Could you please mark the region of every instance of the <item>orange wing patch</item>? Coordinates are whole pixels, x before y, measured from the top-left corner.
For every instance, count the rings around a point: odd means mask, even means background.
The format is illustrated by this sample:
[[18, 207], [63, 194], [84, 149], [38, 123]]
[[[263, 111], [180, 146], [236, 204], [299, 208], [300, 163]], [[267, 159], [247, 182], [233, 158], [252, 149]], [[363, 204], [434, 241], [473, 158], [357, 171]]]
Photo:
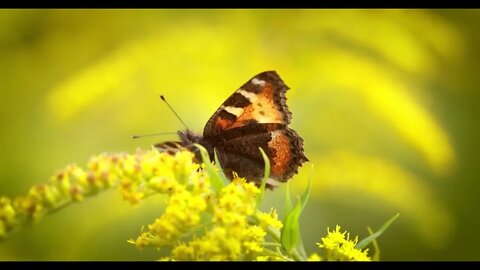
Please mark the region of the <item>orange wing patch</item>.
[[[257, 123], [284, 123], [282, 112], [278, 109], [278, 105], [274, 103], [274, 96], [272, 84], [266, 83], [262, 91], [258, 95], [241, 89], [237, 92], [241, 94], [252, 103], [246, 107], [239, 114], [231, 113], [236, 116], [236, 120], [230, 125], [224, 126], [220, 118], [217, 122], [217, 127], [224, 129], [229, 129], [243, 126], [247, 123], [253, 120]], [[237, 109], [238, 108], [226, 106], [225, 109], [227, 112], [231, 112], [233, 108]]]
[[292, 159], [292, 154], [290, 142], [289, 138], [280, 130], [272, 132], [272, 139], [268, 144], [269, 148], [274, 150], [274, 154], [271, 157], [272, 164], [271, 171], [273, 175], [277, 176], [281, 176], [285, 174], [289, 166], [288, 166]]
[[291, 114], [288, 109], [285, 94], [288, 88], [280, 78], [276, 72], [271, 71], [259, 74], [246, 83], [231, 95], [212, 116], [207, 123], [204, 129], [204, 137], [212, 137], [217, 135], [226, 130], [256, 124], [281, 124], [288, 125], [291, 118]]
[[216, 126], [217, 128], [223, 130], [225, 130], [232, 126], [233, 123], [234, 125], [234, 122], [227, 119], [225, 119], [220, 117], [217, 119]]

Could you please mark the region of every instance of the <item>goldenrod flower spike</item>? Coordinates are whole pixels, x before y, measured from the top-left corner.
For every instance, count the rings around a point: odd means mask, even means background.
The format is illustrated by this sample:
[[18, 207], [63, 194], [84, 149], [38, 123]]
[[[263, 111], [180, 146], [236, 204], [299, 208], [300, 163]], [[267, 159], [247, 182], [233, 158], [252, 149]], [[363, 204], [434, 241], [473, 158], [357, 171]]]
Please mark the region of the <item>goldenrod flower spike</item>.
[[[358, 239], [351, 241], [346, 233], [340, 233], [340, 226], [326, 236], [319, 245], [325, 252], [325, 259], [314, 252], [309, 257], [295, 246], [290, 250], [283, 249], [281, 231], [286, 225], [280, 221], [276, 209], [272, 207], [268, 212], [258, 211], [259, 197], [263, 192], [255, 184], [237, 176], [231, 182], [219, 171], [220, 167], [211, 165], [209, 160], [200, 165], [193, 162], [194, 154], [187, 151], [181, 151], [171, 155], [153, 149], [145, 151], [139, 150], [134, 154], [117, 153], [113, 154], [103, 154], [92, 157], [85, 168], [75, 165], [69, 165], [55, 174], [48, 183], [35, 185], [25, 196], [20, 196], [12, 200], [6, 197], [0, 197], [0, 238], [3, 238], [29, 220], [37, 219], [61, 209], [75, 202], [80, 202], [107, 189], [117, 187], [125, 200], [132, 204], [138, 203], [152, 195], [159, 194], [166, 195], [166, 206], [155, 220], [144, 228], [136, 239], [127, 241], [139, 248], [151, 247], [169, 252], [160, 260], [279, 260], [283, 261], [300, 260], [370, 260], [366, 252], [355, 248]], [[302, 196], [302, 206], [308, 196]], [[212, 185], [213, 178], [216, 184]]]
[[358, 236], [354, 240], [350, 240], [350, 235], [346, 232], [340, 232], [340, 226], [337, 225], [335, 230], [331, 231], [327, 228], [328, 234], [326, 237], [322, 238], [322, 243], [316, 243], [320, 248], [324, 249], [326, 255], [326, 259], [330, 261], [371, 261], [371, 259], [368, 255], [368, 249], [363, 251], [355, 248], [358, 241]]

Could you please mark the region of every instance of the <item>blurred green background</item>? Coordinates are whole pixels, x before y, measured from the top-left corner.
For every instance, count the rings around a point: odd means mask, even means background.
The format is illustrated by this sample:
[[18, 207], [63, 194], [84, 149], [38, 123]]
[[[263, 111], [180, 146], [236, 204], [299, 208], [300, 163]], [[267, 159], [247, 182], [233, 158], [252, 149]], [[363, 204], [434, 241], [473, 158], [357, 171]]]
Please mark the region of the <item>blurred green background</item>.
[[[480, 100], [479, 10], [0, 10], [0, 149], [0, 194], [12, 197], [26, 193], [30, 186], [49, 180], [55, 171], [73, 162], [84, 166], [90, 156], [104, 152], [134, 152], [137, 147], [148, 148], [154, 143], [174, 139], [174, 135], [136, 140], [129, 139], [131, 134], [174, 131], [184, 128], [157, 96], [162, 92], [192, 130], [201, 132], [208, 118], [231, 93], [257, 73], [267, 70], [276, 70], [291, 89], [287, 94], [289, 107], [293, 114], [292, 126], [304, 138], [306, 154], [314, 165], [312, 195], [301, 220], [304, 241], [308, 253], [318, 250], [315, 244], [336, 224], [361, 238], [366, 237], [368, 225], [376, 229], [397, 212], [402, 215], [379, 240], [382, 260], [480, 260], [480, 251], [476, 244], [480, 239], [478, 209], [479, 202], [478, 155]], [[21, 230], [0, 243], [0, 260], [151, 260], [159, 258], [159, 254], [151, 250], [140, 251], [125, 241], [137, 236], [142, 225], [150, 223], [161, 213], [163, 198], [151, 198], [142, 204], [133, 207], [122, 201], [120, 193], [112, 190], [63, 210]], [[266, 195], [263, 207], [283, 209], [284, 187]], [[293, 192], [301, 193], [311, 170], [308, 164], [290, 182]]]

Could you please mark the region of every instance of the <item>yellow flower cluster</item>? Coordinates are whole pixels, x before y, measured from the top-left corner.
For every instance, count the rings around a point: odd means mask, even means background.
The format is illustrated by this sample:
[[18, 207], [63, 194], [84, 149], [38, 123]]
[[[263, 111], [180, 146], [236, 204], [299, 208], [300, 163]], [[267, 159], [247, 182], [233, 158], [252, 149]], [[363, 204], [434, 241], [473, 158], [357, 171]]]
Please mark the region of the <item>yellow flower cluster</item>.
[[257, 213], [257, 217], [260, 223], [259, 226], [260, 226], [264, 229], [267, 230], [269, 226], [276, 229], [281, 229], [283, 225], [278, 218], [278, 213], [277, 215], [276, 209], [272, 208], [271, 209], [269, 213], [259, 212]]
[[253, 259], [263, 250], [262, 246], [266, 233], [263, 229], [255, 225], [248, 224], [248, 217], [254, 214], [255, 210], [255, 196], [260, 191], [251, 183], [247, 183], [242, 179], [237, 179], [221, 190], [220, 194], [210, 201], [209, 208], [213, 211], [212, 226], [202, 237], [193, 240], [187, 243], [182, 243], [176, 246], [173, 250], [170, 258], [176, 260], [238, 260]]
[[349, 239], [349, 234], [346, 232], [340, 233], [340, 226], [337, 225], [335, 231], [331, 232], [328, 228], [328, 235], [322, 239], [322, 243], [316, 243], [319, 247], [324, 249], [327, 261], [371, 261], [371, 258], [367, 255], [368, 249], [362, 251], [356, 248], [355, 247], [358, 241], [358, 236], [353, 241]]
[[148, 245], [159, 248], [169, 246], [173, 247], [170, 255], [161, 260], [253, 260], [262, 255], [264, 250], [263, 245], [267, 234], [266, 230], [270, 225], [274, 228], [281, 228], [281, 223], [273, 210], [269, 213], [258, 212], [259, 225], [252, 221], [253, 216], [257, 214], [255, 197], [261, 191], [252, 183], [248, 183], [245, 179], [237, 178], [227, 185], [217, 194], [210, 188], [208, 175], [201, 172], [192, 173], [181, 181], [163, 177], [154, 181], [160, 190], [168, 189], [170, 195], [167, 201], [167, 207], [161, 217], [148, 226], [148, 231], [143, 233], [135, 240], [129, 240], [138, 247], [142, 248]]
[[88, 164], [88, 169], [85, 170], [74, 164], [68, 166], [51, 177], [50, 182], [33, 186], [25, 196], [19, 196], [12, 200], [6, 197], [0, 197], [0, 238], [4, 237], [27, 221], [34, 219], [38, 219], [49, 213], [57, 210], [75, 201], [82, 201], [85, 196], [89, 196], [97, 193], [114, 185], [117, 178], [118, 167], [126, 154], [103, 154], [92, 158]]
[[[112, 187], [118, 187], [125, 200], [133, 204], [138, 203], [147, 197], [156, 194], [166, 194], [166, 206], [161, 215], [134, 240], [128, 241], [139, 248], [151, 247], [171, 252], [161, 260], [322, 260], [315, 252], [310, 256], [288, 253], [280, 243], [282, 224], [274, 207], [268, 212], [258, 211], [257, 198], [262, 196], [262, 192], [255, 184], [237, 176], [233, 181], [229, 181], [214, 169], [203, 170], [206, 165], [193, 163], [194, 153], [187, 151], [179, 151], [173, 156], [153, 149], [146, 151], [139, 150], [134, 154], [103, 154], [90, 158], [86, 170], [76, 165], [70, 165], [55, 174], [48, 183], [37, 185], [31, 188], [26, 196], [20, 196], [12, 200], [6, 197], [0, 197], [0, 238], [4, 237], [28, 220], [37, 219], [61, 208]], [[318, 246], [325, 251], [325, 260], [350, 260], [369, 261], [367, 250], [363, 251], [355, 248], [357, 238], [352, 242], [346, 232], [341, 233], [338, 225], [335, 231], [329, 232]], [[214, 177], [223, 179], [213, 187], [211, 181]]]
[[0, 239], [4, 237], [8, 232], [12, 230], [16, 227], [18, 222], [16, 219], [16, 212], [12, 205], [11, 201], [9, 198], [5, 197], [0, 197]]
[[36, 219], [108, 188], [118, 186], [125, 200], [134, 204], [153, 194], [168, 194], [165, 211], [136, 239], [129, 241], [141, 248], [148, 246], [159, 248], [171, 248], [171, 255], [165, 258], [171, 260], [252, 260], [263, 255], [265, 239], [269, 228], [280, 229], [282, 224], [273, 208], [268, 214], [257, 211], [255, 198], [261, 192], [256, 186], [239, 177], [223, 187], [220, 191], [215, 192], [211, 185], [208, 173], [193, 161], [193, 152], [183, 151], [170, 155], [153, 149], [148, 151], [139, 151], [132, 155], [120, 153], [116, 154], [102, 154], [91, 158], [85, 169], [75, 165], [70, 165], [55, 174], [48, 183], [36, 185], [24, 196], [19, 196], [12, 200], [6, 197], [0, 197], [0, 238], [5, 236], [28, 220]]
[[[193, 153], [187, 152], [180, 152], [175, 156], [159, 153], [156, 149], [146, 151], [138, 150], [136, 154], [131, 155], [123, 153], [103, 154], [93, 156], [87, 164], [86, 170], [74, 164], [67, 166], [52, 176], [49, 182], [33, 186], [25, 196], [19, 196], [14, 199], [10, 199], [4, 196], [0, 197], [0, 238], [4, 237], [24, 223], [33, 219], [38, 219], [49, 213], [53, 212], [72, 203], [82, 201], [84, 198], [118, 185], [123, 195], [124, 199], [133, 204], [150, 195], [161, 193], [169, 193], [180, 183], [184, 183], [188, 180], [198, 182], [197, 189], [193, 193], [200, 193], [208, 188], [208, 182], [203, 181], [197, 171], [199, 165], [192, 162]], [[180, 197], [176, 200], [183, 201]]]

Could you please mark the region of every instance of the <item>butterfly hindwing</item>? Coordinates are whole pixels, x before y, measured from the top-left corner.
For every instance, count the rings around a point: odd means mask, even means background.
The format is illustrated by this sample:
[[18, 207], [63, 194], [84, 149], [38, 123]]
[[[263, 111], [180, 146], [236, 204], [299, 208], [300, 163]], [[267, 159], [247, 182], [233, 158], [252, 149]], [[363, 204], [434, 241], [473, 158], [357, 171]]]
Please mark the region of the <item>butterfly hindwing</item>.
[[295, 131], [282, 124], [257, 124], [257, 125], [238, 128], [225, 132], [224, 137], [228, 139], [215, 144], [221, 165], [224, 169], [227, 176], [231, 177], [234, 171], [240, 176], [246, 177], [259, 183], [263, 176], [264, 172], [264, 160], [259, 150], [260, 146], [266, 153], [269, 158], [271, 166], [271, 178], [282, 182], [287, 181], [293, 174], [297, 173], [298, 167], [307, 160], [303, 153], [303, 141]]
[[203, 134], [205, 138], [216, 136], [227, 130], [259, 123], [275, 123], [287, 125], [290, 124], [291, 114], [286, 103], [286, 99], [285, 95], [288, 88], [275, 71], [266, 71], [255, 76], [233, 93], [218, 109], [207, 122]]

